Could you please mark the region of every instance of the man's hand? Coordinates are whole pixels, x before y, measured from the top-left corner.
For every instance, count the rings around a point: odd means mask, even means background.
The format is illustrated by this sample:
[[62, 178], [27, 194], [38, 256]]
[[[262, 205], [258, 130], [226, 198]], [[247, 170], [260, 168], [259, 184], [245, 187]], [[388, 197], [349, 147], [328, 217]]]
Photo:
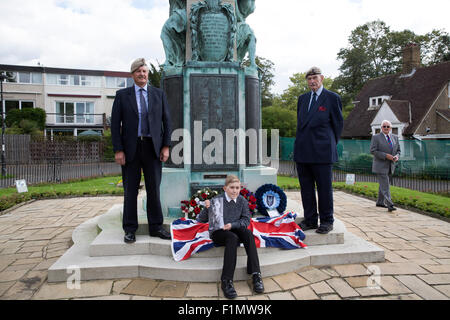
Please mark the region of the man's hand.
[[386, 154], [386, 159], [392, 161], [394, 160], [394, 157], [392, 155], [388, 154]]
[[400, 161], [399, 160], [399, 156], [397, 155], [393, 157], [393, 161], [396, 162]]
[[162, 162], [166, 162], [168, 160], [169, 156], [169, 147], [165, 146], [161, 149], [160, 156], [160, 161]]
[[115, 162], [120, 165], [123, 166], [124, 166], [126, 162], [125, 153], [123, 151], [119, 151], [115, 153]]
[[229, 223], [225, 225], [224, 224], [223, 230], [227, 231], [232, 229], [230, 228], [232, 227], [230, 223]]

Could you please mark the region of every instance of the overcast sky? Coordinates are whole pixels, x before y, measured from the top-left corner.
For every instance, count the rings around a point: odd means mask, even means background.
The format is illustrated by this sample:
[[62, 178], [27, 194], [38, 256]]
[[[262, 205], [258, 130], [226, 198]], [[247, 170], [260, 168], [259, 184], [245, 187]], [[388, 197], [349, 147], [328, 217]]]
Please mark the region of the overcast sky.
[[[39, 62], [48, 67], [57, 67], [123, 71], [128, 71], [131, 61], [142, 56], [153, 62], [164, 63], [165, 57], [160, 37], [160, 31], [169, 14], [169, 0], [0, 0], [0, 64], [35, 65]], [[347, 39], [353, 29], [367, 22], [380, 19], [397, 32], [408, 28], [417, 34], [424, 34], [434, 29], [450, 30], [450, 0], [329, 0], [313, 1], [291, 0], [256, 0], [256, 12], [247, 19], [258, 40], [257, 54], [274, 62], [276, 70], [274, 91], [280, 93], [288, 87], [290, 76], [297, 72], [303, 72], [313, 65], [320, 66], [326, 76], [333, 77], [338, 76], [340, 63], [336, 58], [339, 49], [347, 46]]]

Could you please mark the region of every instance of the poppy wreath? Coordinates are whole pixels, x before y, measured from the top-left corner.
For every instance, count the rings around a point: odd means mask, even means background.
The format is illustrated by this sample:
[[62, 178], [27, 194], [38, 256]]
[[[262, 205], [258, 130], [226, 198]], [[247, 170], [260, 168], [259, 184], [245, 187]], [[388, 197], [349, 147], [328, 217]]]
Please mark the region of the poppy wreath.
[[244, 188], [242, 190], [241, 188], [240, 194], [248, 201], [249, 209], [250, 212], [253, 216], [256, 212], [257, 204], [256, 205], [257, 200], [253, 193], [248, 190], [249, 189]]
[[185, 200], [181, 201], [182, 206], [181, 207], [182, 212], [190, 219], [195, 219], [196, 217], [201, 211], [204, 207], [204, 201], [209, 200], [218, 195], [218, 192], [209, 188], [205, 188], [196, 192], [189, 200]]
[[286, 210], [287, 204], [287, 199], [286, 195], [282, 189], [275, 185], [271, 184], [266, 184], [262, 186], [255, 192], [256, 202], [259, 213], [265, 216], [269, 216], [268, 211], [273, 210], [277, 210], [281, 215]]

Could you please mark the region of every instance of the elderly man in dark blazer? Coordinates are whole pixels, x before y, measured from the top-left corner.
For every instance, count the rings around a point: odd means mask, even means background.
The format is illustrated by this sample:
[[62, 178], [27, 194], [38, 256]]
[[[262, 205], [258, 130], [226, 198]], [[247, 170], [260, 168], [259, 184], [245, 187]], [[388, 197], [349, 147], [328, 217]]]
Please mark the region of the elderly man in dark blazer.
[[377, 174], [377, 178], [379, 183], [379, 191], [376, 206], [386, 208], [387, 206], [389, 212], [396, 210], [392, 201], [391, 197], [389, 184], [392, 179], [392, 174], [394, 173], [396, 161], [398, 162], [401, 151], [399, 141], [397, 136], [391, 133], [392, 125], [388, 120], [384, 120], [381, 125], [381, 132], [372, 136], [370, 148], [371, 153], [374, 155], [372, 167], [372, 172]]
[[163, 91], [148, 84], [148, 75], [149, 69], [144, 59], [140, 58], [134, 61], [131, 67], [131, 73], [135, 83], [132, 87], [127, 88], [117, 91], [112, 109], [111, 124], [111, 133], [116, 162], [122, 166], [122, 172], [124, 191], [123, 226], [125, 234], [124, 241], [128, 243], [136, 242], [135, 233], [138, 227], [137, 210], [137, 199], [141, 176], [141, 170], [143, 170], [147, 195], [147, 216], [150, 236], [159, 237], [163, 239], [171, 239], [170, 234], [162, 228], [163, 218], [160, 200], [160, 187], [162, 171], [162, 162], [168, 161], [171, 132], [171, 123], [168, 102]]
[[[326, 90], [323, 86], [324, 77], [319, 68], [313, 67], [305, 74], [311, 92], [301, 95], [298, 100], [297, 113], [298, 120], [294, 152], [294, 161], [296, 161], [305, 219], [301, 222], [300, 226], [303, 230], [316, 229], [317, 233], [326, 234], [332, 230], [334, 221], [333, 214], [332, 166], [334, 162], [338, 161], [337, 146], [343, 127], [342, 104], [340, 96], [333, 92]], [[318, 207], [316, 201], [315, 188], [316, 184], [318, 193]], [[317, 225], [320, 216], [320, 226]]]

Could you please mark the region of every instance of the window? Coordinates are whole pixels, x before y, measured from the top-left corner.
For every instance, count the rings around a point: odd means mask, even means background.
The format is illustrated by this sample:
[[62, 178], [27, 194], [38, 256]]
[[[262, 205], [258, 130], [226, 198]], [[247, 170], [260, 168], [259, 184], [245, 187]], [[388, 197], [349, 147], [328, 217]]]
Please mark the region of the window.
[[131, 86], [129, 83], [128, 79], [129, 79], [133, 80], [130, 78], [110, 77], [106, 77], [106, 86], [109, 88], [126, 88], [127, 86]]
[[69, 83], [69, 76], [67, 75], [58, 75], [58, 84], [61, 85], [68, 85]]
[[70, 124], [74, 123], [81, 124], [94, 124], [94, 102], [56, 102], [56, 123], [63, 123]]
[[4, 103], [5, 108], [4, 108], [6, 115], [10, 110], [17, 109], [34, 108], [34, 101], [30, 101], [14, 100], [6, 100]]
[[57, 85], [68, 86], [66, 85], [74, 86], [101, 87], [101, 77], [88, 76], [74, 75], [52, 74], [47, 74], [47, 84], [52, 85]]
[[7, 82], [15, 83], [28, 84], [42, 84], [42, 74], [40, 73], [26, 72], [8, 72], [7, 74], [11, 77], [5, 81]]
[[369, 106], [368, 110], [375, 110], [379, 109], [384, 101], [386, 100], [390, 100], [390, 96], [378, 96], [376, 97], [370, 97], [369, 100]]

